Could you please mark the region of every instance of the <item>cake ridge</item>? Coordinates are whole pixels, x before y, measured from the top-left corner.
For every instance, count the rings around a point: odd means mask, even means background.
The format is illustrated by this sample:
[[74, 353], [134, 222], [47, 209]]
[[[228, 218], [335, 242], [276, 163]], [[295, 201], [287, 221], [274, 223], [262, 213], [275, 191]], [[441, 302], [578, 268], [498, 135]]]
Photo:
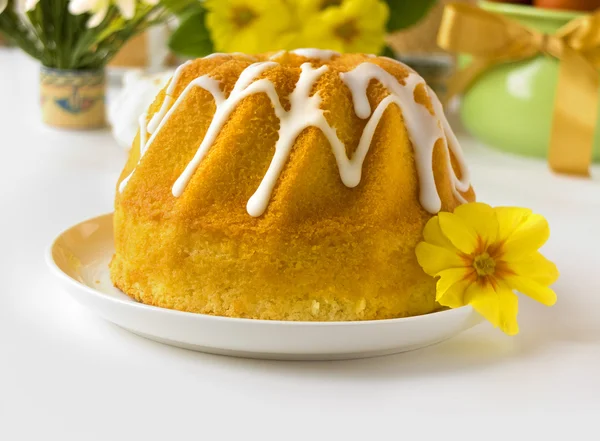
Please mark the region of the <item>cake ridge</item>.
[[[461, 203], [466, 201], [462, 194], [470, 189], [469, 176], [460, 147], [444, 114], [441, 103], [422, 78], [411, 69], [403, 84], [378, 64], [363, 62], [349, 71], [338, 74], [351, 92], [355, 113], [361, 119], [369, 119], [361, 135], [358, 147], [351, 157], [346, 156], [345, 146], [324, 117], [323, 110], [319, 108], [320, 101], [319, 92], [310, 95], [313, 86], [329, 67], [325, 64], [315, 69], [309, 61], [302, 64], [300, 77], [290, 97], [291, 106], [289, 112], [284, 109], [272, 82], [268, 78], [256, 79], [264, 72], [280, 64], [274, 61], [261, 61], [249, 65], [240, 74], [231, 93], [225, 98], [217, 81], [206, 74], [191, 81], [175, 101], [172, 95], [179, 79], [189, 62], [177, 68], [166, 90], [166, 96], [158, 112], [146, 124], [146, 117], [140, 118], [140, 152], [138, 164], [160, 130], [192, 88], [200, 87], [208, 91], [213, 97], [217, 108], [207, 131], [196, 153], [172, 186], [172, 193], [176, 198], [182, 194], [200, 163], [214, 143], [227, 119], [242, 99], [255, 93], [266, 93], [280, 122], [279, 136], [269, 168], [256, 191], [248, 200], [247, 211], [253, 218], [263, 214], [297, 137], [305, 128], [315, 127], [321, 130], [331, 145], [342, 181], [350, 189], [360, 184], [363, 162], [370, 148], [375, 131], [387, 107], [393, 103], [400, 107], [413, 148], [420, 187], [420, 203], [427, 212], [436, 213], [441, 210], [441, 200], [437, 190], [432, 166], [434, 145], [438, 139], [442, 139], [453, 193]], [[367, 89], [372, 79], [378, 80], [390, 93], [372, 110], [367, 97]], [[431, 115], [426, 107], [414, 101], [414, 89], [420, 85], [424, 85], [434, 110]], [[121, 193], [135, 171], [136, 167], [118, 186]], [[460, 178], [452, 166], [451, 151], [458, 163], [460, 172]], [[308, 57], [311, 53], [305, 51], [296, 55]], [[152, 134], [146, 142], [146, 132]]]

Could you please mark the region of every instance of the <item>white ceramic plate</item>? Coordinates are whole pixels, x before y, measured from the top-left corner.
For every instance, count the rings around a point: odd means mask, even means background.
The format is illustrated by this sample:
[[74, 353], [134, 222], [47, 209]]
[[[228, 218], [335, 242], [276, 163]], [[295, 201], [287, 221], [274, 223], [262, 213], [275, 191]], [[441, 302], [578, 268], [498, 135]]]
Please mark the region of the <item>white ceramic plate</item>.
[[60, 234], [47, 252], [47, 262], [63, 287], [77, 300], [106, 319], [136, 334], [162, 343], [199, 351], [217, 354], [270, 359], [323, 360], [361, 358], [390, 354], [421, 348], [447, 339], [481, 322], [479, 315], [468, 307], [409, 318], [355, 322], [290, 322], [229, 318], [183, 312], [145, 305], [133, 300], [112, 285], [109, 276], [108, 264], [114, 252], [112, 214], [106, 214], [81, 223]]

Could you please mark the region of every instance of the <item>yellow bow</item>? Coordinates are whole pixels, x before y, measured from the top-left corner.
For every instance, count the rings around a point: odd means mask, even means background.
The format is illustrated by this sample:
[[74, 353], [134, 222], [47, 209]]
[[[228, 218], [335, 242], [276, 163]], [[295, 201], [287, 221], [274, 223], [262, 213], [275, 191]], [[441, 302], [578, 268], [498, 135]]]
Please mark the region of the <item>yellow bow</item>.
[[557, 58], [560, 62], [558, 81], [554, 107], [548, 160], [551, 168], [556, 172], [589, 176], [598, 107], [598, 99], [600, 59], [600, 11], [573, 20], [564, 26], [554, 35], [545, 35], [499, 15], [488, 12], [476, 7], [463, 4], [450, 4], [445, 8], [437, 43], [446, 50], [472, 55], [472, 61], [466, 68], [456, 73], [449, 85], [449, 97], [466, 90], [475, 79], [487, 69], [497, 64], [527, 59], [542, 53]]

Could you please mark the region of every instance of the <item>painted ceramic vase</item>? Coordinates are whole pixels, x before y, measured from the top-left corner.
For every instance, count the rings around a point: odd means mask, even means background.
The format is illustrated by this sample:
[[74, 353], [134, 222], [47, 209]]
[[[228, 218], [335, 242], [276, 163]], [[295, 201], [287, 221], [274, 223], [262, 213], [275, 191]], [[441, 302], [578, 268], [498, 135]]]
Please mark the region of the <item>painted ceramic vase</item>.
[[[478, 78], [464, 95], [461, 108], [461, 116], [465, 126], [474, 136], [489, 146], [505, 151], [528, 156], [547, 157], [549, 144], [555, 95], [557, 85], [559, 61], [543, 54], [527, 60], [497, 66], [488, 70]], [[484, 1], [479, 4], [485, 10], [501, 14], [526, 26], [548, 34], [553, 34], [562, 26], [582, 14], [575, 12], [551, 10], [519, 5], [498, 3]], [[594, 161], [600, 161], [600, 131], [596, 130], [594, 146]], [[600, 127], [600, 117], [596, 127]]]
[[43, 121], [50, 126], [72, 129], [89, 129], [100, 128], [106, 126], [105, 105], [105, 95], [106, 91], [104, 70], [88, 71], [62, 70], [42, 67], [40, 79], [40, 93], [42, 116]]

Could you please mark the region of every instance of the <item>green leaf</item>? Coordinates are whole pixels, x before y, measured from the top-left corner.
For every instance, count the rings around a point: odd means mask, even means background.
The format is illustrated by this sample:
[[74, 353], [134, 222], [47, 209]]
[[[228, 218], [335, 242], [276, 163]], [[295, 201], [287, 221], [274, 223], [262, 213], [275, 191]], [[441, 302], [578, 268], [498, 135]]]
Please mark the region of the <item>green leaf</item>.
[[389, 57], [390, 58], [395, 59], [396, 57], [395, 53], [391, 47], [387, 45], [385, 45], [383, 50], [380, 55], [383, 56]]
[[437, 0], [385, 0], [389, 7], [390, 11], [390, 17], [387, 24], [387, 30], [391, 32], [403, 29], [411, 26], [415, 24], [426, 15]]
[[202, 57], [213, 52], [214, 49], [210, 34], [205, 24], [205, 19], [206, 11], [203, 9], [194, 9], [181, 18], [181, 23], [177, 30], [171, 36], [169, 42], [170, 49], [178, 55], [192, 57]]
[[113, 20], [103, 29], [95, 39], [95, 45], [103, 41], [114, 34], [126, 28], [127, 24], [125, 19], [119, 16]]
[[197, 10], [202, 9], [202, 5], [201, 5], [199, 0], [161, 0], [161, 5], [165, 8], [172, 13], [177, 15], [181, 15], [185, 13], [190, 10], [195, 9]]

